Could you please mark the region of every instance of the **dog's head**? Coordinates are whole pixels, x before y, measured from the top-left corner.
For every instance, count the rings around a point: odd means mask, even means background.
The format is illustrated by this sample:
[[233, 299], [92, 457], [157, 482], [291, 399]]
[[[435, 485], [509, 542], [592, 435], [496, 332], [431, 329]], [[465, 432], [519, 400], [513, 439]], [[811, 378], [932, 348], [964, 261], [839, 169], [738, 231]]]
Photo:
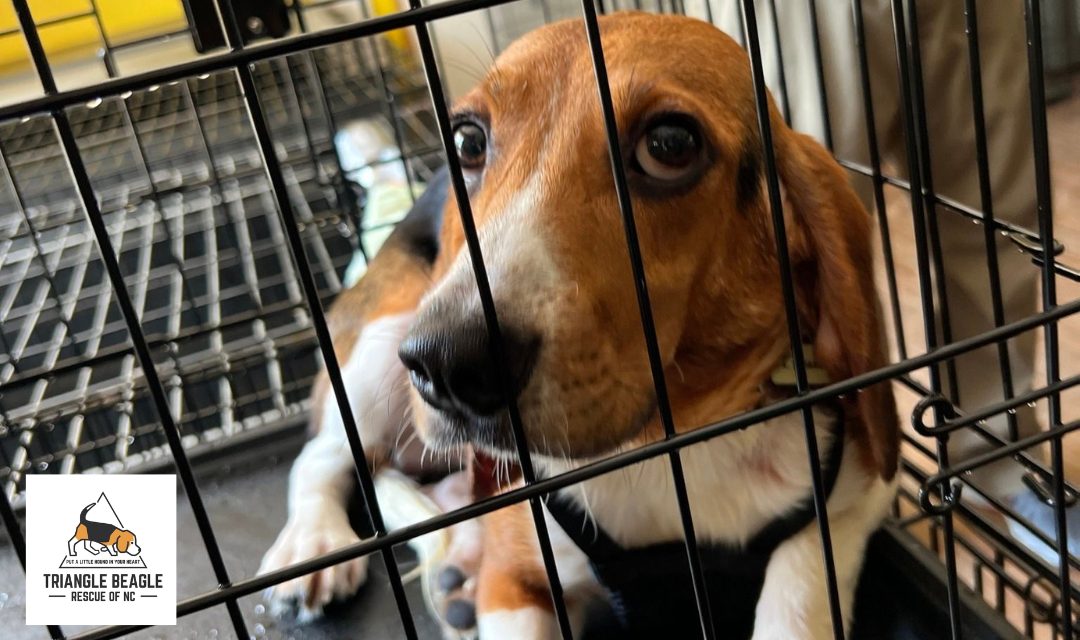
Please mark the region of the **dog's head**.
[[119, 532], [116, 543], [116, 547], [119, 552], [128, 554], [134, 556], [138, 556], [141, 551], [140, 547], [136, 544], [136, 537], [131, 531], [123, 530]]
[[[463, 167], [503, 337], [509, 376], [500, 379], [491, 363], [488, 335], [457, 208], [450, 198], [435, 269], [436, 284], [422, 302], [416, 323], [400, 350], [413, 382], [416, 423], [429, 444], [446, 447], [468, 441], [495, 454], [513, 451], [504, 390], [516, 396], [532, 451], [573, 458], [598, 455], [657, 433], [656, 401], [584, 24], [574, 21], [549, 25], [522, 38], [500, 56], [483, 82], [456, 105], [453, 116], [457, 149]], [[682, 17], [619, 13], [601, 20], [602, 38], [653, 314], [678, 428], [682, 431], [754, 406], [763, 380], [789, 350], [748, 57], [735, 41], [708, 24]], [[869, 219], [833, 159], [814, 141], [789, 129], [770, 104], [778, 167], [785, 192], [786, 227], [795, 270], [802, 326], [821, 363], [836, 380], [866, 371], [883, 363], [869, 243]], [[866, 441], [867, 463], [889, 475], [895, 466], [895, 414], [888, 388], [868, 390], [853, 401], [855, 430]]]

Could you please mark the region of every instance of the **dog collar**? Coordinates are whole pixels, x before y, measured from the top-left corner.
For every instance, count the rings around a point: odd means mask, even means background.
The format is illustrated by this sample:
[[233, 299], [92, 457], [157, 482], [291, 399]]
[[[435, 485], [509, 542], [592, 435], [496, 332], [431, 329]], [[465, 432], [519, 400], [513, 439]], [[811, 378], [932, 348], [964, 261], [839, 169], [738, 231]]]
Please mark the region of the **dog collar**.
[[[817, 365], [813, 346], [804, 342], [801, 346], [806, 370], [807, 381], [810, 388], [823, 387], [831, 382], [828, 372]], [[794, 357], [788, 356], [783, 363], [774, 369], [770, 376], [770, 381], [773, 386], [780, 388], [797, 388], [797, 374]]]

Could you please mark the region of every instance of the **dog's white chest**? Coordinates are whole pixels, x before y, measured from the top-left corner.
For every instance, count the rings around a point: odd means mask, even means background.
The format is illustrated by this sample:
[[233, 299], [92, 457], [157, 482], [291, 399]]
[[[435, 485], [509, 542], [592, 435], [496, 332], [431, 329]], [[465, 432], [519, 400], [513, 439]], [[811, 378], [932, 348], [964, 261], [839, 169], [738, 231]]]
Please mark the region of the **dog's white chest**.
[[[796, 413], [771, 420], [754, 429], [731, 433], [682, 450], [681, 456], [696, 534], [700, 542], [742, 543], [768, 523], [811, 494], [812, 490], [802, 416]], [[623, 547], [635, 547], [681, 539], [683, 535], [669, 457], [661, 456], [566, 489], [563, 493], [584, 509], [601, 529]], [[819, 452], [827, 452], [833, 418], [825, 412], [814, 410]], [[552, 474], [570, 469], [564, 462], [550, 463]]]

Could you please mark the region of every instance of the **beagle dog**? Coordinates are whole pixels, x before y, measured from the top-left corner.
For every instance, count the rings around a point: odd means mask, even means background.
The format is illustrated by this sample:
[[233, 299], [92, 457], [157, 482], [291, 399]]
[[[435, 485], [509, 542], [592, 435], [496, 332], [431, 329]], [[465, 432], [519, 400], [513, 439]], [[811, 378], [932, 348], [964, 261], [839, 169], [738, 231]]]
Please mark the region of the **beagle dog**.
[[[587, 37], [581, 21], [565, 21], [530, 32], [501, 54], [485, 77], [453, 110], [454, 141], [465, 177], [503, 338], [506, 378], [497, 373], [457, 207], [442, 173], [380, 251], [361, 282], [341, 295], [328, 316], [348, 393], [372, 469], [403, 464], [394, 445], [420, 437], [432, 458], [459, 457], [469, 461], [467, 472], [452, 474], [430, 493], [445, 509], [520, 484], [506, 408], [511, 393], [519, 409], [534, 465], [546, 476], [663, 438], [609, 158]], [[793, 395], [782, 375], [790, 350], [749, 60], [737, 42], [707, 23], [680, 16], [620, 13], [599, 18], [602, 40], [675, 428], [681, 433]], [[789, 640], [833, 637], [802, 413], [796, 412], [683, 449], [681, 457], [717, 637]], [[670, 465], [662, 456], [573, 486], [547, 498], [545, 512], [567, 608], [578, 637], [593, 604], [609, 602], [627, 634], [685, 638], [700, 635]], [[871, 222], [837, 163], [816, 141], [789, 128], [770, 99], [769, 107], [801, 331], [821, 377], [837, 381], [884, 365], [883, 335], [872, 275]], [[521, 503], [455, 528], [450, 548], [437, 572], [435, 610], [449, 638], [551, 638], [560, 635], [529, 508]], [[892, 503], [898, 459], [898, 432], [891, 388], [884, 382], [812, 409], [822, 466], [843, 623], [851, 627], [853, 595], [867, 542]], [[324, 375], [314, 389], [313, 439], [302, 449], [290, 476], [288, 521], [261, 569], [274, 570], [356, 540], [344, 510], [354, 471], [338, 413]], [[268, 594], [274, 604], [296, 602], [307, 616], [356, 591], [365, 574], [362, 557], [274, 587]]]
[[87, 514], [97, 503], [91, 503], [84, 508], [80, 514], [80, 521], [77, 526], [74, 534], [68, 543], [68, 555], [76, 556], [77, 546], [81, 542], [84, 549], [93, 555], [99, 554], [101, 550], [106, 550], [112, 556], [116, 556], [120, 553], [126, 553], [132, 556], [138, 556], [142, 549], [137, 545], [134, 533], [111, 524], [87, 520]]

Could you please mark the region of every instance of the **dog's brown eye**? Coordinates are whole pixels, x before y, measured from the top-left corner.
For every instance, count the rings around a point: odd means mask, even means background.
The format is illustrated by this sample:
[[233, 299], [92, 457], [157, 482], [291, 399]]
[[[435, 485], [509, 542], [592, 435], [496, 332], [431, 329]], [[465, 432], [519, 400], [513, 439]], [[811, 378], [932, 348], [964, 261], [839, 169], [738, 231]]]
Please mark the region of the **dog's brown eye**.
[[679, 120], [668, 120], [664, 119], [651, 125], [635, 144], [634, 159], [642, 172], [656, 179], [664, 181], [675, 181], [686, 176], [696, 168], [698, 160], [701, 156], [702, 145], [697, 129]]
[[485, 130], [473, 122], [464, 122], [457, 125], [454, 131], [455, 146], [461, 165], [465, 169], [478, 169], [483, 167], [486, 161], [487, 140]]

